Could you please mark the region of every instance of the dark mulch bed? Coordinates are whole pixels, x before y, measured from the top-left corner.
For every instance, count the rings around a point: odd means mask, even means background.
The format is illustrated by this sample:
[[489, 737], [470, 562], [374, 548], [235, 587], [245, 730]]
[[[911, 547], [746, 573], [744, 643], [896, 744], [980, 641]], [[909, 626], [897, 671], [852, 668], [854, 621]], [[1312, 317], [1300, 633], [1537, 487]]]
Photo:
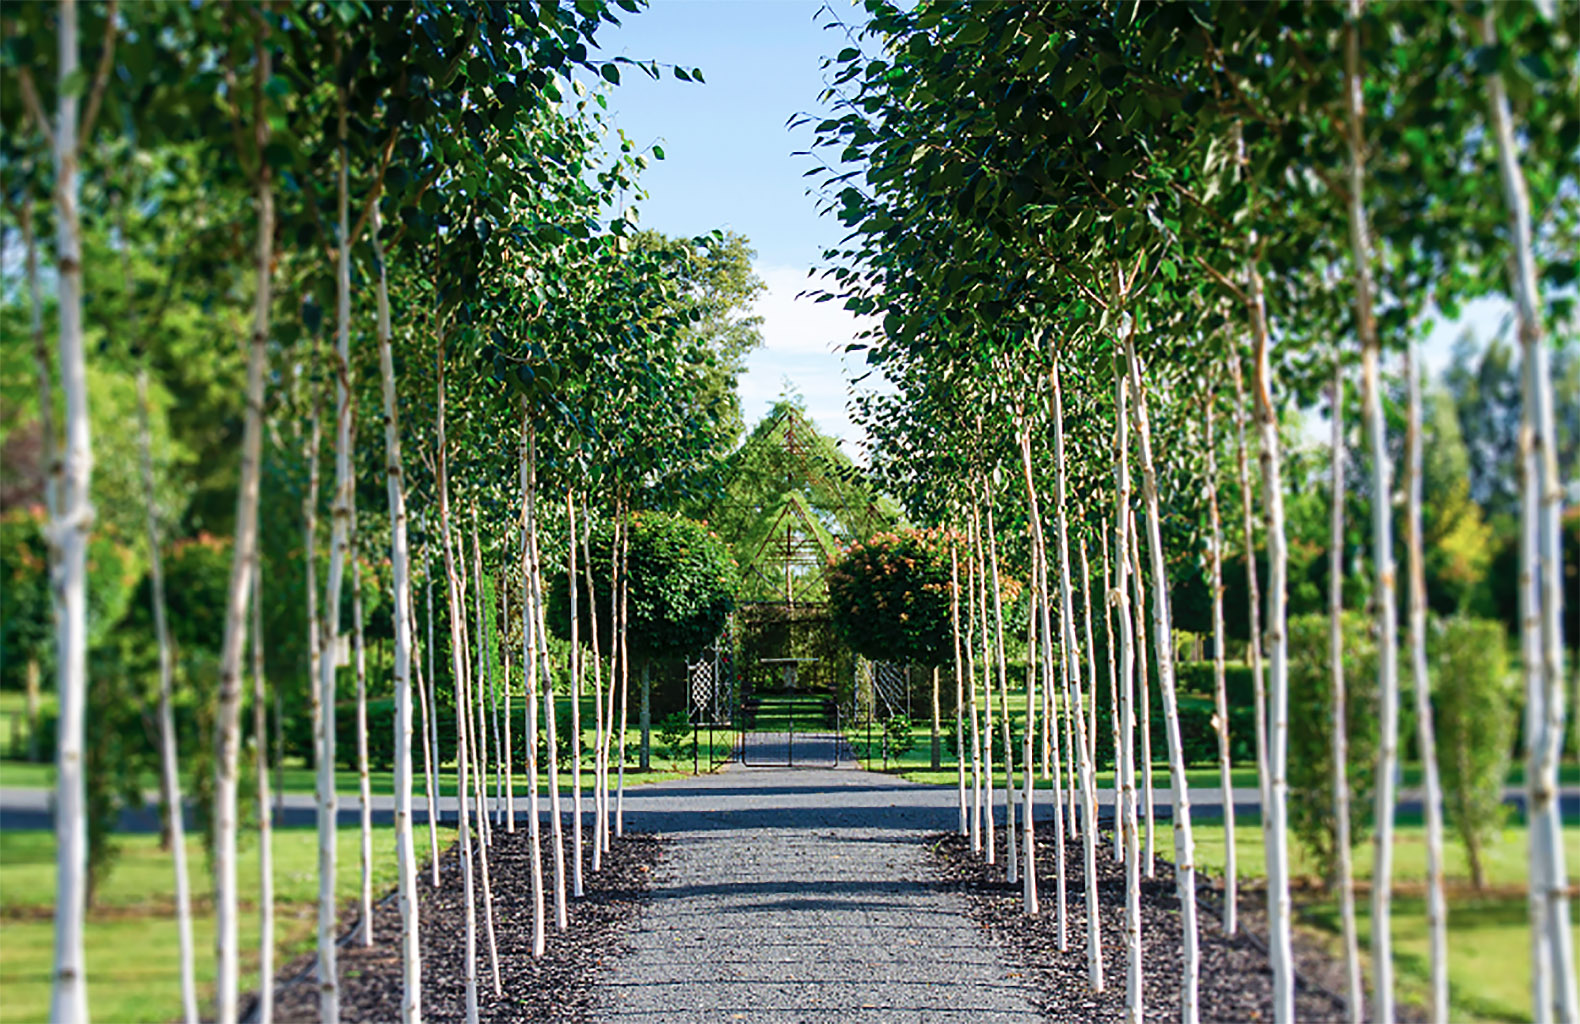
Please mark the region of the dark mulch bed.
[[[1084, 850], [1079, 840], [1066, 845], [1067, 952], [1057, 949], [1054, 843], [1038, 836], [1038, 876], [1042, 915], [1033, 919], [1021, 913], [1021, 886], [1003, 881], [1004, 834], [998, 829], [998, 864], [990, 867], [970, 851], [968, 840], [953, 832], [931, 836], [930, 844], [941, 883], [966, 894], [973, 918], [1008, 950], [1013, 960], [1042, 993], [1041, 1008], [1048, 1021], [1117, 1020], [1123, 1018], [1126, 968], [1124, 933], [1125, 875], [1123, 865], [1114, 860], [1111, 832], [1098, 845], [1097, 863], [1105, 990], [1094, 994], [1087, 983]], [[1260, 892], [1241, 892], [1239, 933], [1231, 938], [1224, 933], [1219, 913], [1221, 894], [1199, 874], [1199, 1009], [1201, 1021], [1271, 1021], [1272, 975], [1265, 949], [1266, 922]], [[1155, 880], [1142, 879], [1143, 1006], [1146, 1020], [1178, 1020], [1182, 954], [1179, 906], [1172, 865], [1159, 856]], [[1343, 968], [1317, 939], [1296, 933], [1295, 944], [1297, 975], [1296, 1014], [1299, 1021], [1348, 1021], [1342, 999], [1332, 993], [1343, 989]]]
[[[502, 996], [494, 996], [487, 954], [480, 877], [474, 872], [477, 889], [478, 996], [481, 1020], [568, 1024], [586, 1021], [592, 1000], [592, 986], [605, 963], [623, 948], [623, 934], [638, 913], [664, 843], [654, 835], [629, 832], [615, 842], [599, 873], [585, 872], [586, 897], [569, 901], [569, 929], [563, 934], [554, 931], [551, 860], [547, 835], [543, 844], [546, 881], [547, 949], [541, 960], [531, 957], [532, 893], [527, 833], [496, 830], [490, 868]], [[436, 891], [425, 868], [421, 874], [419, 902], [422, 954], [424, 1019], [432, 1021], [463, 1021], [465, 1016], [464, 943], [465, 915], [457, 844], [441, 857], [441, 887]], [[345, 1021], [397, 1021], [401, 994], [398, 902], [390, 897], [374, 908], [376, 946], [340, 945], [341, 1015]], [[311, 974], [314, 956], [308, 953], [280, 973], [275, 1012], [279, 1021], [319, 1021], [317, 988]], [[355, 907], [342, 920], [342, 930], [349, 930], [355, 922]]]

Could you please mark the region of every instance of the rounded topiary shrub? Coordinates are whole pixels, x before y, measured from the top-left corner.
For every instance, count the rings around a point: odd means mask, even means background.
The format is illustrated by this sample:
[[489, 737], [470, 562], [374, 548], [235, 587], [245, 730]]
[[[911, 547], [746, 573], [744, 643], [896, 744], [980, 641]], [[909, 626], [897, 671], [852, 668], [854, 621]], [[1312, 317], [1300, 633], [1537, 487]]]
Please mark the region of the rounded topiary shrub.
[[914, 531], [881, 534], [854, 544], [830, 564], [827, 581], [833, 625], [843, 640], [856, 652], [874, 661], [933, 666], [952, 661], [951, 591], [952, 587], [949, 538], [942, 530]]
[[[738, 572], [725, 544], [702, 523], [667, 513], [643, 512], [633, 515], [630, 526], [628, 613], [630, 617], [628, 640], [633, 658], [640, 662], [653, 659], [684, 658], [697, 654], [717, 637], [734, 605]], [[600, 651], [610, 651], [613, 524], [605, 523], [594, 529], [590, 543], [594, 584], [594, 602], [589, 602], [584, 567], [578, 564], [578, 600], [579, 640], [590, 644], [593, 626], [590, 603], [596, 603]], [[548, 610], [549, 628], [563, 640], [570, 637], [569, 585], [563, 567], [551, 580]]]

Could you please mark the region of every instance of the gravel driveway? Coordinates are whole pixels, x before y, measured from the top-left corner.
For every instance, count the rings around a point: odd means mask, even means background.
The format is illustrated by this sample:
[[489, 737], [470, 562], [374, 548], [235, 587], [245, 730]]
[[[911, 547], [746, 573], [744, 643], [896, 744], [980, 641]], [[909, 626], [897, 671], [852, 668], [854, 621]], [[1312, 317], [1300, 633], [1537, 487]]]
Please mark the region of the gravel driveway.
[[658, 1022], [856, 1022], [1031, 1021], [1039, 1019], [1027, 985], [967, 915], [963, 898], [922, 881], [930, 873], [922, 836], [956, 825], [953, 789], [915, 785], [854, 769], [774, 769], [733, 767], [716, 775], [626, 791], [626, 827], [659, 832], [670, 838], [648, 905], [628, 938], [631, 951], [610, 965], [595, 996], [594, 1020]]

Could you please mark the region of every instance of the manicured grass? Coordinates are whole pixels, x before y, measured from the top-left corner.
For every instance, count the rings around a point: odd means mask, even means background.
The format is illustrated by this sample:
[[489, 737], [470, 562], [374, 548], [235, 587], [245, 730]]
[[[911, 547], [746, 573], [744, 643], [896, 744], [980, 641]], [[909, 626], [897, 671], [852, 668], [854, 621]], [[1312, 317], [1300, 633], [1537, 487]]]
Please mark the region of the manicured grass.
[[[645, 773], [636, 769], [642, 733], [634, 715], [626, 733], [627, 766], [626, 785], [637, 785], [690, 776], [693, 763], [689, 747], [691, 735], [686, 736], [684, 756], [669, 757], [662, 743], [656, 721], [652, 732], [653, 770]], [[54, 764], [0, 759], [0, 788], [51, 788], [54, 784]], [[288, 758], [283, 770], [271, 776], [270, 783], [288, 793], [314, 793], [317, 773], [299, 758]], [[589, 697], [584, 712], [583, 789], [592, 790], [592, 749], [595, 735]], [[360, 793], [358, 772], [342, 768], [335, 771], [336, 793], [352, 797]], [[370, 770], [370, 785], [373, 795], [394, 794], [393, 772], [389, 770]], [[717, 729], [712, 736], [715, 759], [724, 760], [734, 746], [735, 732]], [[454, 796], [456, 783], [454, 763], [444, 765], [435, 780], [443, 796]], [[707, 729], [701, 729], [698, 734], [700, 771], [709, 771]], [[414, 750], [415, 792], [420, 798], [424, 791], [422, 752]], [[518, 793], [526, 794], [527, 776], [518, 762], [512, 772]], [[144, 792], [156, 792], [160, 783], [155, 773], [148, 772], [140, 780]], [[569, 792], [572, 772], [568, 766], [561, 771], [560, 788]], [[540, 786], [547, 788], [547, 766], [540, 771]], [[618, 751], [618, 736], [612, 746]]]
[[[1510, 827], [1488, 849], [1485, 860], [1489, 889], [1479, 894], [1470, 887], [1468, 866], [1461, 846], [1450, 836], [1445, 844], [1445, 871], [1449, 888], [1448, 931], [1451, 995], [1455, 1020], [1528, 1021], [1530, 959], [1524, 885], [1527, 877], [1524, 829]], [[1420, 888], [1426, 877], [1425, 833], [1419, 824], [1406, 824], [1396, 831], [1392, 932], [1401, 993], [1418, 1001], [1424, 1000], [1429, 976], [1429, 952], [1424, 899]], [[1292, 874], [1304, 883], [1295, 900], [1302, 921], [1336, 937], [1341, 929], [1337, 902], [1319, 888], [1324, 868], [1297, 843], [1290, 844]], [[1237, 817], [1236, 848], [1241, 878], [1261, 878], [1265, 868], [1263, 833], [1255, 816]], [[1195, 826], [1197, 865], [1211, 874], [1221, 875], [1224, 867], [1224, 828], [1208, 821]], [[1370, 843], [1355, 848], [1354, 867], [1358, 883], [1369, 883], [1372, 875], [1372, 847]], [[1369, 899], [1364, 891], [1357, 895], [1358, 925], [1363, 948], [1369, 946]], [[1580, 825], [1571, 825], [1564, 832], [1566, 859], [1572, 865], [1580, 862]], [[1171, 850], [1172, 838], [1166, 831], [1157, 837], [1161, 851]]]
[[[157, 835], [134, 835], [121, 838], [121, 853], [89, 914], [85, 940], [90, 1006], [94, 1019], [108, 1021], [166, 1021], [180, 1018], [178, 939], [173, 914], [173, 883], [169, 855], [159, 850]], [[0, 1022], [44, 1020], [48, 1012], [53, 935], [52, 914], [55, 883], [53, 834], [46, 832], [0, 832], [0, 944]], [[312, 948], [316, 924], [316, 832], [297, 829], [274, 832], [277, 966]], [[194, 903], [194, 937], [200, 998], [211, 999], [214, 975], [212, 887], [200, 839], [188, 842]], [[257, 842], [249, 836], [240, 850], [237, 877], [244, 897], [239, 921], [244, 989], [256, 988], [258, 913], [255, 899], [259, 875]], [[337, 895], [342, 902], [355, 898], [360, 888], [358, 830], [352, 827], [338, 832]], [[381, 827], [374, 834], [374, 888], [380, 894], [396, 884], [393, 829]], [[423, 860], [427, 836], [419, 828], [418, 857]], [[454, 829], [441, 830], [441, 847], [454, 840]]]

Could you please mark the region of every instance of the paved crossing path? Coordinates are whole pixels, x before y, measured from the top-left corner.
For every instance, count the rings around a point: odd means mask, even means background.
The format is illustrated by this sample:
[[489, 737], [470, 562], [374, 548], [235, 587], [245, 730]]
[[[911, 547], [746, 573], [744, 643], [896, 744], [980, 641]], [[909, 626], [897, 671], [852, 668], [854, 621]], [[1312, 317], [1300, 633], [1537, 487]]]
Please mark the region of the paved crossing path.
[[600, 982], [593, 1020], [617, 1022], [853, 1022], [1030, 1022], [1040, 1019], [1028, 989], [985, 934], [969, 921], [961, 896], [929, 885], [924, 834], [954, 827], [957, 821], [953, 789], [915, 785], [854, 769], [778, 769], [733, 767], [716, 775], [627, 791], [626, 827], [660, 832], [670, 839], [651, 899], [630, 939], [630, 951], [612, 964]]

